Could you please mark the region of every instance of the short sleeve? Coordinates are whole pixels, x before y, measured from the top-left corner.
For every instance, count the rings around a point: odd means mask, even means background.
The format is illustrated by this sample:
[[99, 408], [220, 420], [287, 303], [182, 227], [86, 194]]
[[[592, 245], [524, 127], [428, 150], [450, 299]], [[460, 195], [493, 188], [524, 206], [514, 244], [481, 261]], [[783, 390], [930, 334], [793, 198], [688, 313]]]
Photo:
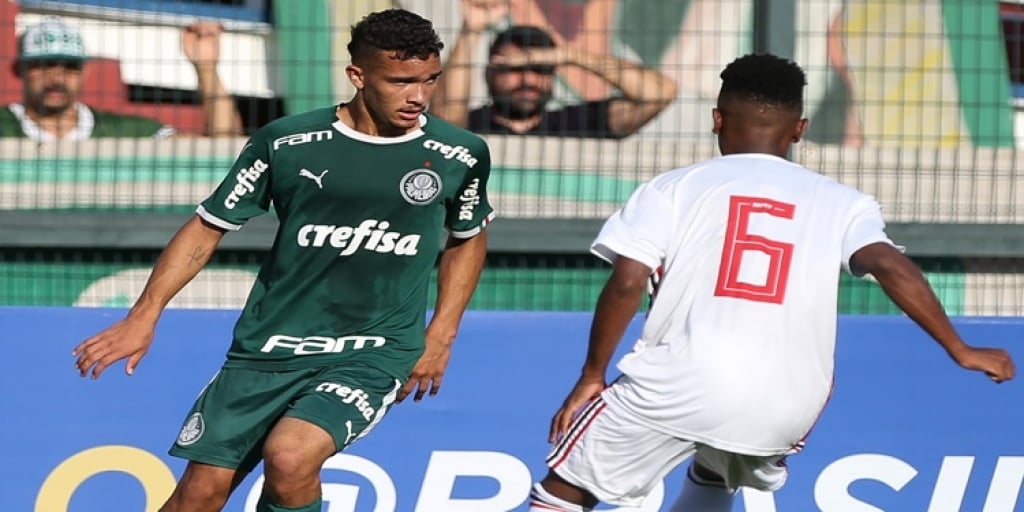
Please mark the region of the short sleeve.
[[661, 266], [666, 255], [672, 233], [673, 221], [676, 215], [670, 197], [651, 183], [646, 183], [637, 189], [623, 207], [608, 218], [591, 247], [591, 252], [612, 264], [620, 255], [638, 261], [654, 270]]
[[246, 143], [227, 176], [208, 198], [197, 207], [197, 214], [208, 222], [223, 229], [237, 230], [251, 218], [267, 212], [271, 204], [270, 185], [271, 180], [269, 146], [260, 136], [256, 135]]
[[488, 146], [483, 140], [478, 138], [479, 144], [468, 150], [476, 158], [471, 158], [466, 161], [468, 169], [460, 186], [453, 198], [447, 204], [445, 224], [452, 236], [456, 238], [469, 238], [481, 232], [495, 218], [495, 212], [488, 200], [487, 187], [491, 166], [491, 160]]
[[865, 196], [856, 203], [852, 217], [845, 230], [842, 242], [842, 259], [841, 263], [843, 270], [853, 275], [860, 276], [850, 267], [850, 261], [853, 255], [862, 248], [875, 243], [885, 243], [891, 245], [902, 251], [906, 248], [894, 244], [889, 238], [885, 231], [885, 224], [881, 210], [881, 206], [873, 197]]

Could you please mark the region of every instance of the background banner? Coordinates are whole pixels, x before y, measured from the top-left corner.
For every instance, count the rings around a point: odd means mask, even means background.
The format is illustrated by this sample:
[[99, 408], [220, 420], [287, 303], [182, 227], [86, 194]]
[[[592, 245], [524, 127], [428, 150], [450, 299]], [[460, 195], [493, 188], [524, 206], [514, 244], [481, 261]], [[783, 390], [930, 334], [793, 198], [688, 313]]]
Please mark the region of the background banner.
[[[749, 512], [823, 511], [828, 512], [911, 511], [943, 512], [1024, 510], [1021, 488], [1024, 477], [1024, 393], [1020, 380], [996, 387], [982, 376], [959, 370], [925, 334], [904, 317], [850, 316], [841, 318], [835, 393], [803, 453], [790, 459], [791, 481], [777, 494], [744, 493], [735, 510]], [[0, 308], [3, 348], [8, 368], [0, 374], [5, 434], [0, 440], [4, 468], [0, 486], [6, 510], [45, 512], [156, 511], [185, 464], [166, 455], [195, 396], [221, 365], [237, 311], [169, 310], [160, 322], [152, 349], [133, 377], [124, 376], [122, 362], [95, 382], [78, 378], [70, 351], [79, 342], [124, 315], [124, 309]], [[330, 461], [323, 474], [326, 512], [474, 512], [523, 511], [531, 483], [544, 475], [548, 421], [574, 381], [583, 358], [590, 315], [586, 313], [468, 312], [440, 395], [397, 406], [373, 433]], [[971, 343], [1008, 347], [1019, 362], [1024, 360], [1024, 321], [1017, 319], [958, 318], [956, 323]], [[262, 479], [259, 467], [238, 489], [225, 511], [252, 511]], [[667, 510], [684, 477], [681, 469], [672, 473], [639, 511]], [[641, 323], [635, 320], [618, 354], [628, 349]]]

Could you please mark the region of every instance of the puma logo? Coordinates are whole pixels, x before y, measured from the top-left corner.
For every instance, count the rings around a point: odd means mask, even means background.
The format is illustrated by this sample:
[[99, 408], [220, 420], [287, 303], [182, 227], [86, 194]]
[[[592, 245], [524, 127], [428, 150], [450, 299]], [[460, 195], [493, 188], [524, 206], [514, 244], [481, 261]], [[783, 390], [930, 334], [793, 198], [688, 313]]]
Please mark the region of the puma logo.
[[323, 189], [322, 179], [329, 171], [326, 169], [321, 172], [320, 175], [315, 175], [310, 171], [304, 168], [299, 171], [299, 176], [311, 179], [317, 184], [318, 188]]
[[344, 446], [347, 446], [353, 439], [357, 435], [353, 431], [353, 424], [351, 420], [346, 420], [345, 424], [347, 429], [348, 433], [344, 442]]

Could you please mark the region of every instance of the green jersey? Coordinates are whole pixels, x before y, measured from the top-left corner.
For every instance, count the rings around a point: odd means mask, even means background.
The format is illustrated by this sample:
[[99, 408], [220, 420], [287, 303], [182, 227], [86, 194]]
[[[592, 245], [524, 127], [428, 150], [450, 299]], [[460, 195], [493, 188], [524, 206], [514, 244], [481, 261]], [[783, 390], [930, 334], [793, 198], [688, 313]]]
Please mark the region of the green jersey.
[[277, 119], [257, 132], [245, 145], [226, 179], [196, 210], [209, 224], [235, 231], [249, 219], [273, 207], [281, 225], [236, 326], [225, 366], [274, 371], [348, 364], [374, 366], [404, 381], [423, 351], [428, 282], [446, 234], [465, 239], [479, 233], [495, 216], [485, 194], [490, 168], [489, 150], [482, 138], [432, 116], [422, 116], [420, 129], [396, 138], [384, 138], [359, 133], [338, 120], [332, 107]]
[[[95, 110], [77, 102], [74, 106], [78, 112], [78, 124], [64, 139], [69, 140], [79, 140], [101, 138], [150, 138], [163, 139], [176, 134], [175, 129], [156, 120], [142, 117]], [[0, 137], [30, 138], [39, 142], [45, 142], [53, 138], [41, 130], [35, 122], [28, 118], [23, 104], [13, 103], [0, 110]]]

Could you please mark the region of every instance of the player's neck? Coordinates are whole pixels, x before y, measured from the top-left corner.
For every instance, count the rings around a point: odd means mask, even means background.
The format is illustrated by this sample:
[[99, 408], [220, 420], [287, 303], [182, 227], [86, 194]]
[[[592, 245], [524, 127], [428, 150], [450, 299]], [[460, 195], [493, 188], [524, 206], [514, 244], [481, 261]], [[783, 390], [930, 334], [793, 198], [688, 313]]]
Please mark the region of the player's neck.
[[336, 110], [336, 116], [341, 122], [354, 130], [367, 135], [382, 137], [398, 137], [406, 134], [409, 131], [396, 132], [396, 130], [382, 127], [373, 117], [368, 110], [358, 94], [350, 102], [340, 104]]
[[787, 151], [780, 152], [774, 149], [756, 148], [735, 148], [728, 151], [721, 151], [721, 155], [754, 154], [760, 154], [774, 156], [784, 159], [789, 160], [789, 152]]
[[771, 133], [766, 133], [759, 131], [745, 133], [733, 133], [727, 138], [728, 142], [719, 138], [719, 149], [723, 155], [740, 154], [763, 154], [775, 156], [788, 160], [791, 144], [791, 140], [783, 138]]

